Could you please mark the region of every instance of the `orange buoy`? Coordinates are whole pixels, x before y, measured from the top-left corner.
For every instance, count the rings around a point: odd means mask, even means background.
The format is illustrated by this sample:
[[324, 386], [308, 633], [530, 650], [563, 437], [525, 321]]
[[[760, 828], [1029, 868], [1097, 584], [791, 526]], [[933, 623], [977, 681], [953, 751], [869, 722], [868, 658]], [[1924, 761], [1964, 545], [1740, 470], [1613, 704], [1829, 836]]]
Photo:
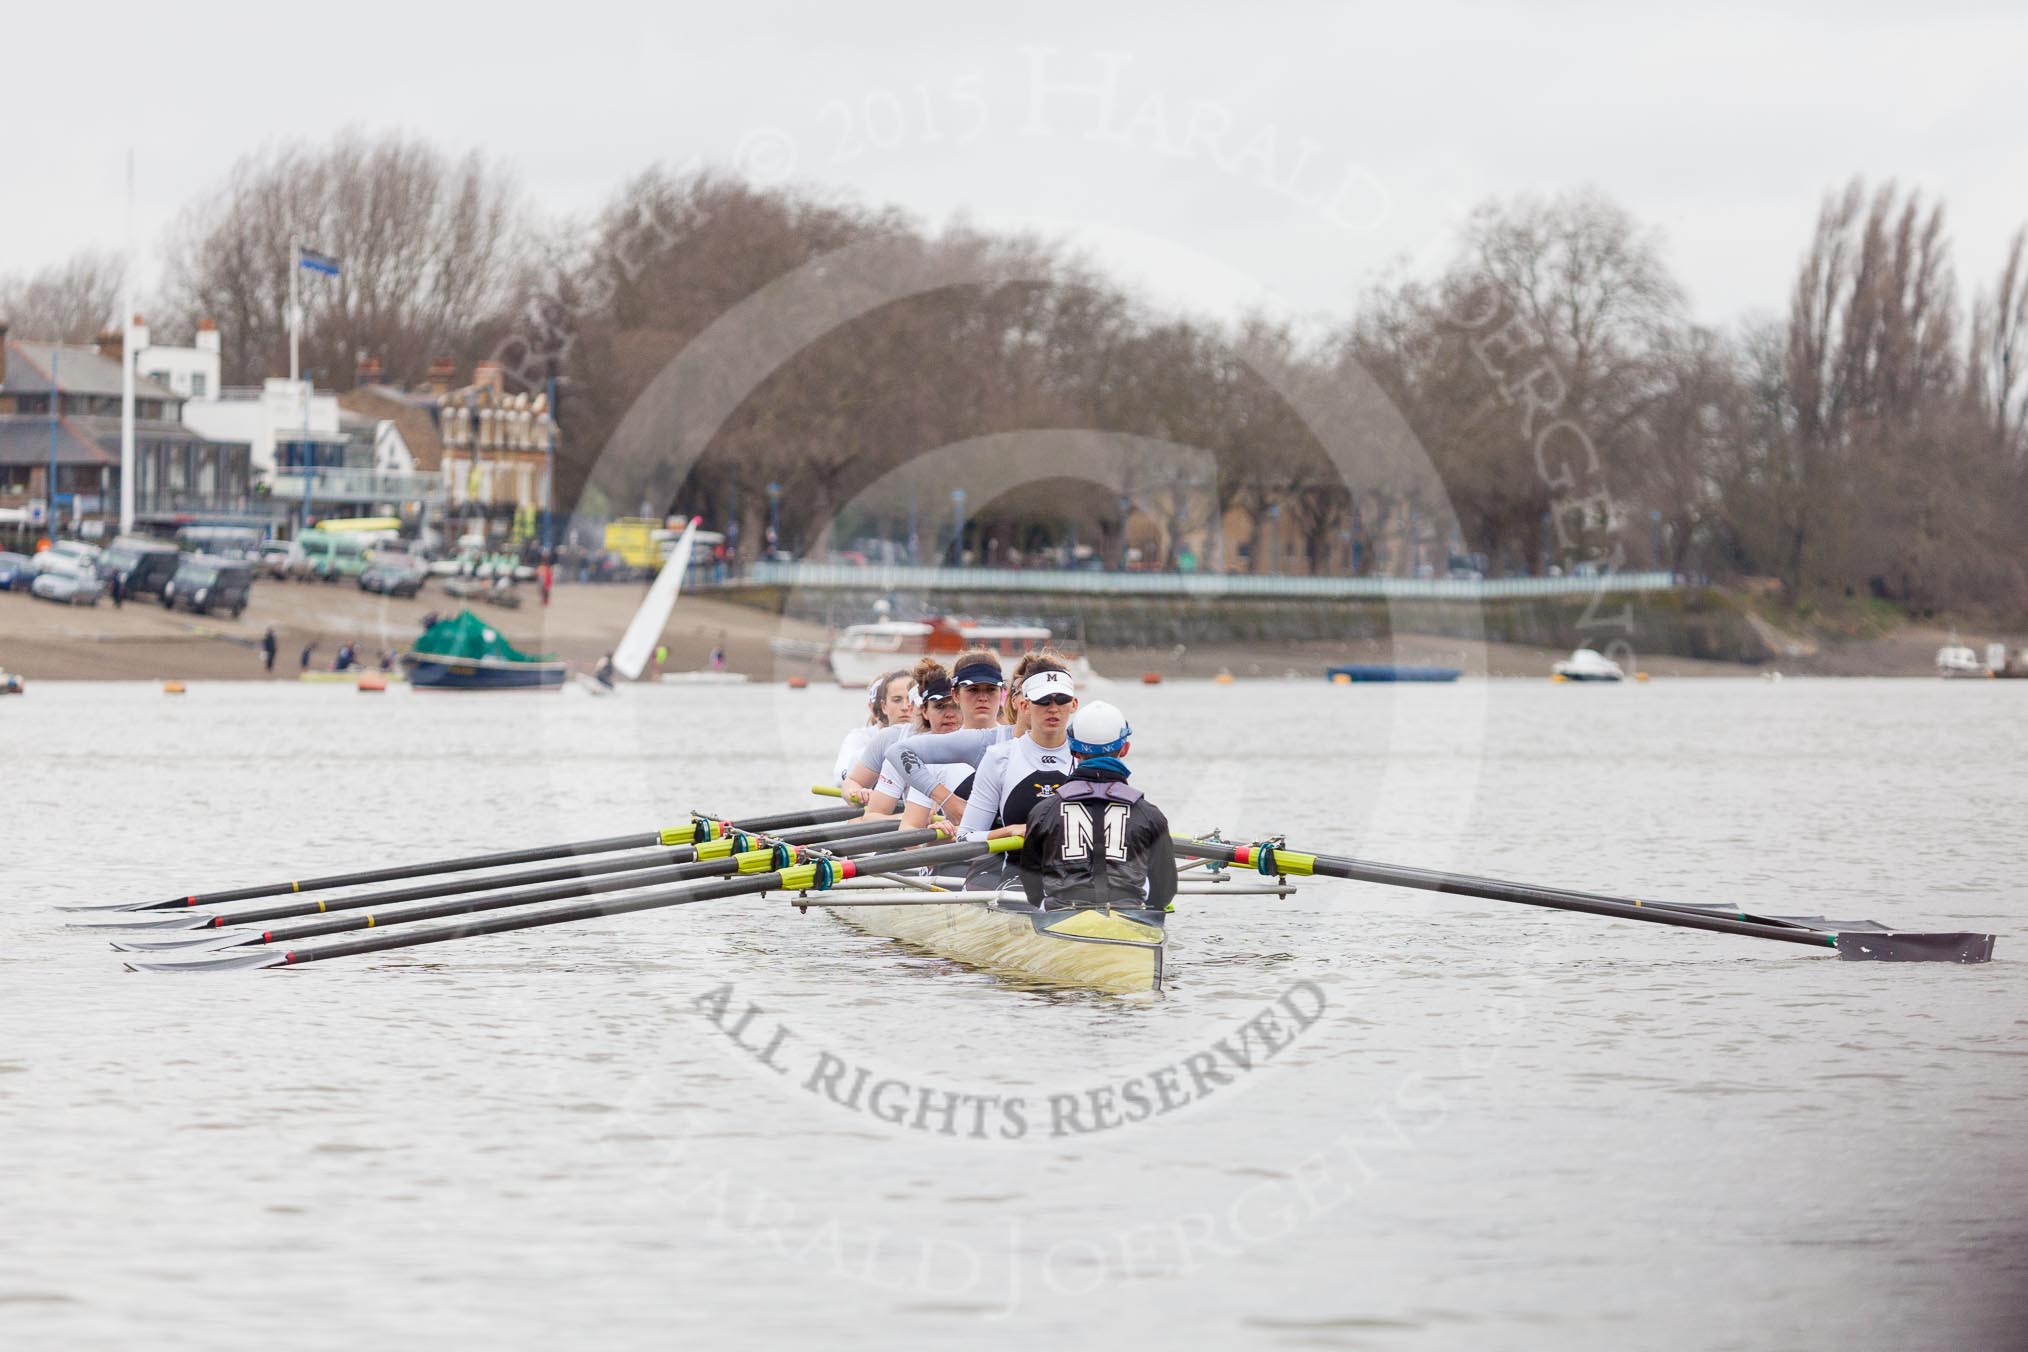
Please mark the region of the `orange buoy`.
[[1332, 675], [1331, 679], [1333, 684], [1348, 685], [1352, 683], [1352, 678], [1350, 674], [1346, 672], [1340, 671]]
[[369, 672], [360, 675], [356, 683], [357, 689], [362, 692], [384, 692], [387, 688], [387, 679], [382, 675], [377, 673]]
[[807, 688], [808, 684], [807, 678], [800, 676], [793, 676], [787, 679], [786, 685], [790, 689], [794, 689], [798, 690]]
[[186, 687], [183, 681], [171, 680], [164, 683], [162, 691], [166, 694], [181, 694], [186, 693]]
[[1141, 680], [1144, 685], [1153, 685], [1160, 684], [1163, 678], [1160, 673], [1150, 671], [1142, 674]]
[[1231, 672], [1227, 671], [1222, 671], [1214, 678], [1216, 683], [1222, 685], [1229, 685], [1234, 683], [1235, 678]]

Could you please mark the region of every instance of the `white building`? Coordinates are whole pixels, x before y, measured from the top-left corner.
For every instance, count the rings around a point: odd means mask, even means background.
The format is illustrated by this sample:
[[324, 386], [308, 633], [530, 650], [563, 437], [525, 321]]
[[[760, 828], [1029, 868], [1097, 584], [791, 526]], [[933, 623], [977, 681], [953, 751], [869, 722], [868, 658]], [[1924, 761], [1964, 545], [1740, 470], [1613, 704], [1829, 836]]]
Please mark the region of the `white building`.
[[341, 409], [336, 393], [316, 391], [311, 381], [269, 377], [260, 387], [223, 388], [220, 334], [212, 320], [201, 321], [192, 347], [153, 346], [146, 326], [136, 327], [137, 370], [187, 397], [181, 405], [184, 425], [208, 439], [246, 444], [252, 478], [276, 505], [301, 511], [306, 501], [309, 515], [352, 515], [385, 511], [408, 515], [442, 511], [446, 488], [440, 472], [417, 473], [415, 456], [394, 421], [365, 418]]
[[152, 378], [190, 399], [217, 398], [221, 388], [221, 359], [220, 336], [215, 323], [208, 319], [200, 322], [193, 348], [151, 347], [149, 327], [137, 318], [134, 330], [137, 374], [142, 378]]

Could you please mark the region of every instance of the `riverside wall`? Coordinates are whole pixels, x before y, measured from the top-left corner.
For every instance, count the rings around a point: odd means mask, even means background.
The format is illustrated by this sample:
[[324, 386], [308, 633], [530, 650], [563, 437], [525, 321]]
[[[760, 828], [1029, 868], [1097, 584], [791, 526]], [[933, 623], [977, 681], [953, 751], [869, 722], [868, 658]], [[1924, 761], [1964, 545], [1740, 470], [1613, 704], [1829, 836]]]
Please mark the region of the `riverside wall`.
[[1589, 596], [1508, 598], [1487, 601], [1265, 598], [969, 592], [957, 588], [896, 596], [873, 590], [744, 584], [705, 589], [706, 594], [790, 618], [837, 626], [875, 619], [875, 602], [889, 598], [897, 615], [930, 611], [1044, 623], [1062, 637], [1095, 649], [1351, 642], [1409, 634], [1565, 649], [1627, 641], [1637, 653], [1736, 663], [1762, 663], [1773, 655], [1740, 600], [1715, 588]]

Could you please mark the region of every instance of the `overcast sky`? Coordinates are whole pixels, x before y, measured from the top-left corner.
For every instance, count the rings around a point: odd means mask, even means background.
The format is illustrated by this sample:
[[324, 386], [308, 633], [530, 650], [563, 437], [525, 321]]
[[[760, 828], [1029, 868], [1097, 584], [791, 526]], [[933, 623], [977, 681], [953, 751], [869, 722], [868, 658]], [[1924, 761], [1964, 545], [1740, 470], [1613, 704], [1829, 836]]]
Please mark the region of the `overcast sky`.
[[244, 154], [281, 141], [396, 128], [491, 157], [546, 211], [589, 211], [628, 175], [654, 163], [730, 165], [941, 221], [1023, 222], [1078, 240], [1106, 267], [1163, 304], [1221, 313], [1261, 302], [1303, 317], [1344, 313], [1381, 268], [1442, 257], [1457, 216], [1484, 197], [1596, 185], [1655, 228], [1698, 316], [1713, 323], [1780, 309], [1824, 190], [1856, 173], [1900, 180], [1947, 201], [1962, 284], [1989, 285], [2007, 238], [2028, 216], [2028, 151], [2019, 65], [2028, 47], [2028, 6], [1846, 4], [1776, 16], [1755, 5], [1377, 5], [1021, 4], [1005, 22], [967, 6], [849, 4], [659, 8], [611, 4], [399, 5], [355, 2], [319, 12], [242, 2], [177, 11], [116, 3], [91, 8], [87, 33], [74, 6], [10, 6], [4, 28], [14, 155], [0, 199], [0, 274], [34, 269], [87, 244], [122, 244], [126, 151], [137, 154], [137, 230], [146, 278], [157, 276], [162, 228]]

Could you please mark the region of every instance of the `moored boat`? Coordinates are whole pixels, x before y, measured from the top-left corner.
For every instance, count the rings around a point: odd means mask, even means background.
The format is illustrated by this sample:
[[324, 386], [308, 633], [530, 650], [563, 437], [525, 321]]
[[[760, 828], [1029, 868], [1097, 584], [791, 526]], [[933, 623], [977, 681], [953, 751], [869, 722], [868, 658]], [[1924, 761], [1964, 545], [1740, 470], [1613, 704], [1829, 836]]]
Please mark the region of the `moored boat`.
[[1457, 681], [1461, 674], [1460, 669], [1439, 666], [1388, 664], [1345, 664], [1326, 668], [1326, 677], [1334, 683], [1386, 683], [1409, 682], [1444, 683]]
[[1986, 679], [1994, 674], [1971, 647], [1954, 642], [1938, 649], [1935, 659], [1936, 673], [1941, 677], [1950, 679], [1963, 678]]
[[1568, 659], [1556, 662], [1553, 667], [1554, 679], [1571, 682], [1617, 682], [1624, 679], [1624, 671], [1618, 664], [1589, 648], [1579, 648]]
[[410, 685], [419, 690], [448, 691], [559, 690], [568, 677], [568, 665], [551, 657], [526, 655], [509, 644], [495, 629], [468, 610], [430, 627], [402, 657]]
[[849, 626], [836, 638], [828, 654], [836, 682], [845, 687], [863, 688], [883, 674], [930, 656], [945, 660], [968, 647], [986, 647], [1006, 660], [1049, 645], [1053, 632], [1041, 625], [1000, 624], [957, 617], [934, 616], [919, 621], [885, 621]]

